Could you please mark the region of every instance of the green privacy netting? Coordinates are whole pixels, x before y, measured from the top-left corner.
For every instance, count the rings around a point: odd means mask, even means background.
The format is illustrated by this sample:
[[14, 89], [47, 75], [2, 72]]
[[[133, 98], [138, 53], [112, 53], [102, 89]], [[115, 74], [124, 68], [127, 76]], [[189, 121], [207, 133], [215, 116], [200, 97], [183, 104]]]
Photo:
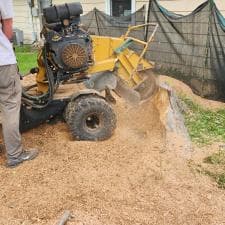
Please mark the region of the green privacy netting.
[[[199, 95], [213, 99], [225, 99], [225, 23], [225, 19], [212, 0], [205, 1], [191, 13], [185, 16], [171, 12], [163, 7], [155, 0], [150, 0], [150, 6], [146, 14], [148, 18], [145, 18], [145, 9], [144, 7], [129, 17], [117, 18], [111, 17], [96, 9], [82, 17], [83, 24], [95, 33], [99, 35], [116, 36], [122, 35], [126, 30], [129, 24], [140, 24], [146, 21], [151, 22], [155, 22], [160, 25], [153, 42], [146, 55], [146, 58], [156, 62], [156, 70], [162, 73], [172, 76], [189, 84], [193, 91]], [[138, 31], [138, 37], [142, 39], [147, 37], [153, 32], [151, 28]]]
[[178, 15], [169, 12], [159, 5], [157, 1], [153, 0], [148, 14], [150, 22], [157, 22], [159, 25], [159, 29], [156, 35], [155, 40], [146, 57], [156, 62], [157, 68], [158, 70], [183, 81], [190, 85], [193, 90], [199, 95], [213, 99], [225, 99], [225, 51], [224, 53], [225, 40], [224, 25], [225, 19], [219, 11], [213, 1], [207, 1], [202, 4], [190, 14], [184, 16]]
[[145, 23], [145, 16], [146, 10], [145, 12], [145, 7], [142, 7], [134, 13], [128, 16], [118, 17], [114, 17], [110, 16], [95, 8], [91, 11], [85, 15], [81, 17], [81, 21], [84, 26], [92, 33], [97, 35], [118, 37], [125, 33], [127, 29], [130, 24], [135, 25], [141, 24]]

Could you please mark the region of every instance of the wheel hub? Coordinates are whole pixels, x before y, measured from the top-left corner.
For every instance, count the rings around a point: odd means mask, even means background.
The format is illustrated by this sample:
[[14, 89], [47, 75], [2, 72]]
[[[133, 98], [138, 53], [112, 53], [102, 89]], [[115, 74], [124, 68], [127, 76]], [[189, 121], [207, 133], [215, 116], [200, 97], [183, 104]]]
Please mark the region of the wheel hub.
[[91, 130], [95, 130], [99, 128], [100, 126], [100, 119], [98, 115], [96, 114], [91, 114], [87, 116], [85, 123], [86, 127]]

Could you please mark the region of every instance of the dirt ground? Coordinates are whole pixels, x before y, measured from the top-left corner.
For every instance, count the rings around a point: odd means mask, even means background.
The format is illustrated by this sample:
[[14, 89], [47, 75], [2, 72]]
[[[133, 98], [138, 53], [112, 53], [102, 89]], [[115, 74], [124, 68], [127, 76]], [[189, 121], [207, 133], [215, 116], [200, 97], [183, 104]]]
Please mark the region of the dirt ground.
[[[119, 98], [115, 109], [118, 119], [117, 128], [112, 138], [103, 142], [80, 142], [72, 140], [66, 124], [59, 122], [53, 125], [45, 124], [22, 135], [25, 147], [36, 147], [41, 150], [39, 157], [31, 162], [26, 162], [13, 170], [4, 168], [5, 158], [2, 152], [0, 156], [0, 225], [15, 225], [19, 224], [28, 225], [33, 224], [42, 225], [53, 225], [65, 210], [70, 210], [74, 217], [66, 224], [71, 225], [163, 225], [220, 225], [225, 224], [225, 191], [218, 189], [215, 183], [209, 178], [194, 171], [189, 165], [190, 161], [180, 156], [180, 152], [184, 151], [184, 142], [177, 136], [172, 136], [169, 144], [166, 135], [166, 131], [160, 120], [159, 113], [152, 101], [148, 101], [145, 105], [135, 108], [127, 105]], [[191, 160], [198, 162], [207, 155], [210, 148], [198, 149], [193, 146]], [[212, 146], [216, 151], [219, 147], [219, 143]]]
[[160, 75], [159, 78], [160, 81], [163, 82], [167, 83], [172, 89], [178, 93], [186, 96], [194, 101], [198, 104], [205, 108], [207, 108], [211, 110], [216, 110], [221, 108], [225, 108], [225, 103], [223, 102], [215, 101], [206, 99], [194, 94], [189, 86], [186, 85], [182, 82], [171, 77], [166, 76], [164, 75]]

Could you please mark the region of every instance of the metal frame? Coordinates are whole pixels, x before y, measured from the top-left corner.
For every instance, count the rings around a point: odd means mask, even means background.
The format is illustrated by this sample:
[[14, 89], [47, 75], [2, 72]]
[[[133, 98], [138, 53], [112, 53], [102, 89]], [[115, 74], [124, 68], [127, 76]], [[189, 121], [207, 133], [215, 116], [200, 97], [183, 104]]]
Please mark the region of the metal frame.
[[[144, 46], [143, 50], [140, 55], [139, 58], [137, 65], [137, 66], [134, 70], [132, 74], [138, 71], [137, 70], [138, 65], [143, 58], [150, 44], [150, 43], [153, 39], [157, 30], [159, 25], [156, 23], [148, 23], [144, 24], [135, 26], [130, 26], [124, 37], [125, 40], [131, 40], [138, 43], [143, 45]], [[132, 30], [136, 30], [141, 28], [143, 27], [147, 27], [150, 26], [154, 26], [154, 29], [148, 40], [145, 42], [146, 41], [142, 41], [138, 39], [131, 37], [128, 36]]]

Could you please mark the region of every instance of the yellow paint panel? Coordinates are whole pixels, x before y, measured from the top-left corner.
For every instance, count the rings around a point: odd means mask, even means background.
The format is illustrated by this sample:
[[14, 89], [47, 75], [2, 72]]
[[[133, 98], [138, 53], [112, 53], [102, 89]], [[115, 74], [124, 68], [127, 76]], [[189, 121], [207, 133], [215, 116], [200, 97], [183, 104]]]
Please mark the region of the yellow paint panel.
[[111, 58], [111, 59], [100, 61], [95, 62], [94, 65], [90, 66], [87, 72], [89, 74], [91, 74], [99, 72], [109, 71], [113, 71], [115, 66], [115, 58]]
[[94, 36], [91, 36], [93, 43], [93, 57], [95, 62], [97, 62], [114, 57], [115, 59], [114, 49], [115, 49], [121, 45], [124, 41], [123, 39], [119, 38], [105, 37], [101, 36], [97, 36], [93, 35]]

